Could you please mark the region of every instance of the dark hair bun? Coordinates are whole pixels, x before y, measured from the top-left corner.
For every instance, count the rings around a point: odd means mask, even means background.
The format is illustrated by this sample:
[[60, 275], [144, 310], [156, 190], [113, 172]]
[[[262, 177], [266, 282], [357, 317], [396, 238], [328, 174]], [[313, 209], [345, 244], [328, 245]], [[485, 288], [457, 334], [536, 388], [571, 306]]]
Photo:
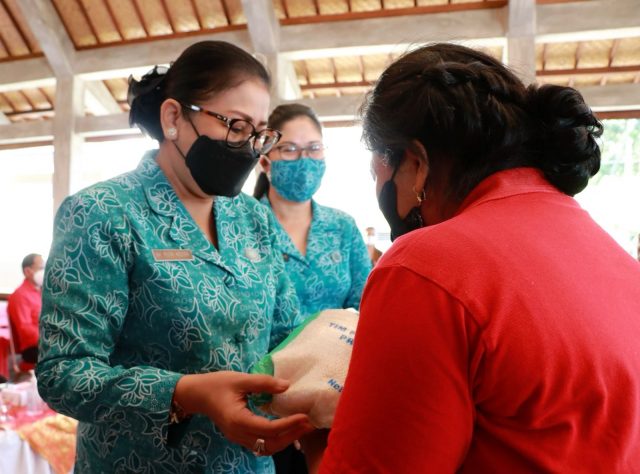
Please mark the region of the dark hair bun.
[[130, 126], [136, 125], [146, 134], [161, 142], [164, 136], [160, 121], [159, 113], [160, 107], [165, 98], [164, 89], [163, 85], [168, 69], [165, 67], [155, 66], [152, 70], [147, 73], [138, 81], [131, 76], [129, 78], [129, 83], [127, 100], [130, 107], [129, 118], [129, 122]]
[[596, 174], [600, 167], [600, 148], [596, 140], [602, 135], [603, 127], [593, 114], [578, 91], [572, 88], [554, 85], [544, 85], [540, 87], [528, 86], [527, 95], [528, 109], [538, 126], [537, 143], [532, 144], [538, 158], [539, 165], [548, 180], [564, 193], [573, 196], [585, 188], [590, 178]]

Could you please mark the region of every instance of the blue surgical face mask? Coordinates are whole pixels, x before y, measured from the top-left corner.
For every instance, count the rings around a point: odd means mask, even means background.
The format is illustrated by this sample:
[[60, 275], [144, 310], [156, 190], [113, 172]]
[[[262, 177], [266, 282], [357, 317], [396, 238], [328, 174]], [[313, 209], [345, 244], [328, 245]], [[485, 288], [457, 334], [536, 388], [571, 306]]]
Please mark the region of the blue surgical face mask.
[[280, 195], [289, 201], [302, 202], [309, 200], [319, 188], [326, 168], [325, 160], [303, 157], [293, 161], [280, 160], [271, 162], [270, 178], [271, 184]]

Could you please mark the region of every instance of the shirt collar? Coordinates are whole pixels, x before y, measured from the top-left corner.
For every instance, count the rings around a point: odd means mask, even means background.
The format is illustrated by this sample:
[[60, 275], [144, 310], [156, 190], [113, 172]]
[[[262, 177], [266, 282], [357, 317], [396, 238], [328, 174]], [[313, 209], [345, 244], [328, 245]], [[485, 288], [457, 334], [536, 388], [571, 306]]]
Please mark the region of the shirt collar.
[[457, 215], [465, 211], [485, 202], [516, 195], [532, 193], [559, 193], [560, 191], [547, 181], [542, 171], [536, 168], [526, 167], [519, 167], [494, 173], [483, 180], [474, 188], [464, 200], [456, 212]]

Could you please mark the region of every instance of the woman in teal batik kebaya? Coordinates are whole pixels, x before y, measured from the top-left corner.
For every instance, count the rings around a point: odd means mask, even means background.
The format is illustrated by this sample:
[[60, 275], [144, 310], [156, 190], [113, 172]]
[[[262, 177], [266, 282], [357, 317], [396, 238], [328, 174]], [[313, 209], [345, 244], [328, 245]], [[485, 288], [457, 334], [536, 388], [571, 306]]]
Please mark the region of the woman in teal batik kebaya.
[[309, 315], [321, 310], [331, 308], [359, 308], [361, 294], [372, 265], [363, 239], [352, 217], [342, 211], [317, 204], [312, 197], [319, 188], [325, 171], [325, 149], [322, 139], [322, 127], [313, 110], [301, 104], [286, 104], [276, 108], [269, 117], [268, 127], [282, 131], [281, 141], [260, 161], [264, 172], [259, 176], [254, 195], [272, 211], [277, 221], [276, 230], [277, 244], [284, 257], [286, 270], [294, 283], [303, 315]]
[[[303, 315], [310, 315], [324, 309], [337, 308], [359, 308], [362, 291], [372, 266], [365, 243], [352, 217], [342, 211], [317, 204], [312, 198], [320, 186], [325, 170], [325, 158], [321, 124], [312, 109], [301, 104], [285, 104], [277, 107], [269, 117], [268, 126], [282, 132], [281, 140], [261, 162], [264, 172], [259, 176], [254, 194], [274, 215], [277, 222], [275, 229], [277, 246], [284, 258], [286, 270], [294, 284]], [[274, 456], [277, 474], [302, 474], [306, 472], [305, 460], [292, 446]]]
[[243, 50], [226, 43], [209, 41], [190, 46], [167, 71], [156, 68], [139, 81], [130, 81], [130, 120], [160, 142], [158, 150], [147, 153], [136, 170], [90, 187], [66, 199], [57, 213], [44, 284], [38, 381], [41, 396], [56, 410], [80, 420], [75, 473], [273, 473], [273, 462], [268, 456], [312, 429], [305, 414], [272, 421], [253, 414], [246, 406], [247, 393], [285, 391], [286, 381], [244, 373], [302, 321], [293, 287], [284, 270], [280, 252], [276, 249], [272, 217], [263, 206], [238, 191], [262, 154], [279, 140], [279, 133], [265, 128], [269, 101], [269, 76], [263, 66]]

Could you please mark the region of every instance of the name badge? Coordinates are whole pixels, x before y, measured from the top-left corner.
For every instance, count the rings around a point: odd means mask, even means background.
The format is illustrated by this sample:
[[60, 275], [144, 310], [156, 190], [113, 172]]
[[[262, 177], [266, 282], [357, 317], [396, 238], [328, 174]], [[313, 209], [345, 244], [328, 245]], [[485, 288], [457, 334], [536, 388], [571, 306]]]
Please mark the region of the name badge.
[[193, 260], [192, 250], [187, 249], [152, 249], [153, 258], [157, 261], [189, 261]]

